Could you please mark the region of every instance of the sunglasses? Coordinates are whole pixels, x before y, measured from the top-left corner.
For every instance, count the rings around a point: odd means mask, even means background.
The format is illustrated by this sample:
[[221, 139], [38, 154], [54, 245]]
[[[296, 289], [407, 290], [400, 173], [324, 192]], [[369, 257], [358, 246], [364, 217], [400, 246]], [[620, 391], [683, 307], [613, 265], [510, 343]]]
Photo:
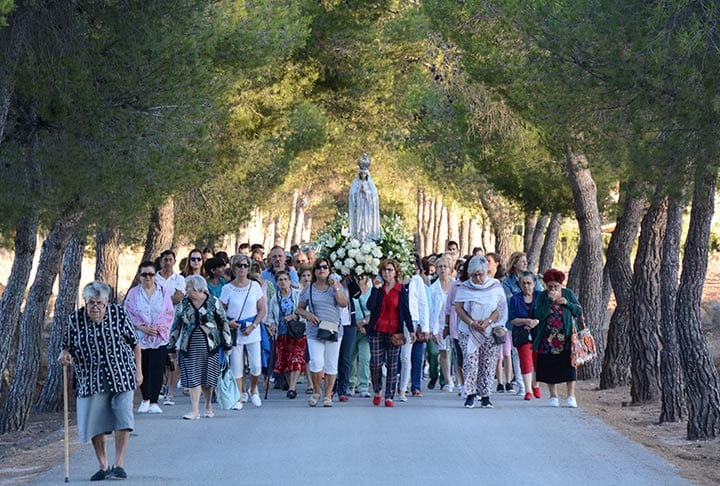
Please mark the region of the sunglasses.
[[239, 264], [235, 264], [235, 267], [238, 268], [249, 268], [249, 265], [245, 263], [241, 263]]
[[316, 269], [319, 270], [328, 270], [330, 266], [322, 264], [320, 265], [318, 265]]
[[154, 277], [155, 275], [155, 273], [153, 272], [144, 272], [140, 274], [142, 278], [143, 277]]
[[193, 262], [202, 261], [202, 257], [191, 257], [190, 260], [191, 261]]

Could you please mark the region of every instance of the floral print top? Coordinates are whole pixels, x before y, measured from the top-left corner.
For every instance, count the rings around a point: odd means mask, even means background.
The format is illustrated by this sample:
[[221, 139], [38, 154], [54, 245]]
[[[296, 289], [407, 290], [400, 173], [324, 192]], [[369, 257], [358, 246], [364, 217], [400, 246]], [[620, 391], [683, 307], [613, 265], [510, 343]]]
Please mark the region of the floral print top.
[[537, 350], [538, 354], [559, 354], [570, 347], [570, 340], [565, 336], [562, 316], [563, 312], [562, 306], [557, 304], [552, 304], [545, 327], [543, 329], [543, 333]]

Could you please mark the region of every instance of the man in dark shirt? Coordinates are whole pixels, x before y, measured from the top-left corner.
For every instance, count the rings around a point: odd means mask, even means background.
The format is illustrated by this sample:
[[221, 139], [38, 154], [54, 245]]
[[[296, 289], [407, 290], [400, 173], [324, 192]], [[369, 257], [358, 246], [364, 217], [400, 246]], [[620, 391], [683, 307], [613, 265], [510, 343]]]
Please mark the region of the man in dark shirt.
[[[108, 478], [123, 479], [128, 476], [124, 469], [124, 457], [130, 434], [134, 427], [133, 406], [134, 390], [142, 384], [141, 355], [134, 329], [123, 307], [109, 303], [111, 288], [102, 282], [92, 282], [82, 290], [86, 305], [69, 315], [63, 337], [62, 350], [58, 358], [60, 364], [66, 366], [74, 365], [77, 387], [77, 419], [79, 439], [82, 443], [91, 440], [101, 468], [90, 478], [94, 481]], [[105, 435], [115, 431], [115, 465], [111, 468], [108, 464]]]

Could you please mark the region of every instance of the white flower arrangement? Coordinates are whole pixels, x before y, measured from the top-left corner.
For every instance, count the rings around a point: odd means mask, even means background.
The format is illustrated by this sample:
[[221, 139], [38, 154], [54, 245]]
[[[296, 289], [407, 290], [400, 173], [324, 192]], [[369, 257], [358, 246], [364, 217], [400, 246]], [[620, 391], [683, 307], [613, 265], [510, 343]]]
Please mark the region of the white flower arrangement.
[[381, 259], [392, 258], [398, 260], [405, 275], [412, 275], [414, 269], [413, 256], [413, 242], [412, 238], [402, 225], [402, 221], [398, 215], [383, 218], [383, 238], [378, 241], [366, 241], [362, 242], [355, 238], [351, 238], [349, 234], [347, 213], [339, 213], [333, 222], [319, 233], [317, 241], [317, 252], [319, 256], [327, 258], [336, 272], [343, 276], [350, 276], [357, 277], [378, 275]]

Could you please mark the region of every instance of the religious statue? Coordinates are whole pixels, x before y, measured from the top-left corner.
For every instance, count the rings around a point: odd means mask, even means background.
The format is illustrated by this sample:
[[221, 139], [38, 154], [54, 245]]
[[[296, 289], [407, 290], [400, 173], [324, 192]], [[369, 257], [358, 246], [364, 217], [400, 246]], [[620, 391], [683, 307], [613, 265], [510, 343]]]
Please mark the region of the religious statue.
[[354, 180], [349, 192], [349, 228], [351, 236], [361, 241], [372, 241], [379, 240], [382, 236], [380, 227], [379, 204], [378, 193], [369, 171], [371, 160], [365, 152], [358, 161], [359, 171], [358, 175]]

